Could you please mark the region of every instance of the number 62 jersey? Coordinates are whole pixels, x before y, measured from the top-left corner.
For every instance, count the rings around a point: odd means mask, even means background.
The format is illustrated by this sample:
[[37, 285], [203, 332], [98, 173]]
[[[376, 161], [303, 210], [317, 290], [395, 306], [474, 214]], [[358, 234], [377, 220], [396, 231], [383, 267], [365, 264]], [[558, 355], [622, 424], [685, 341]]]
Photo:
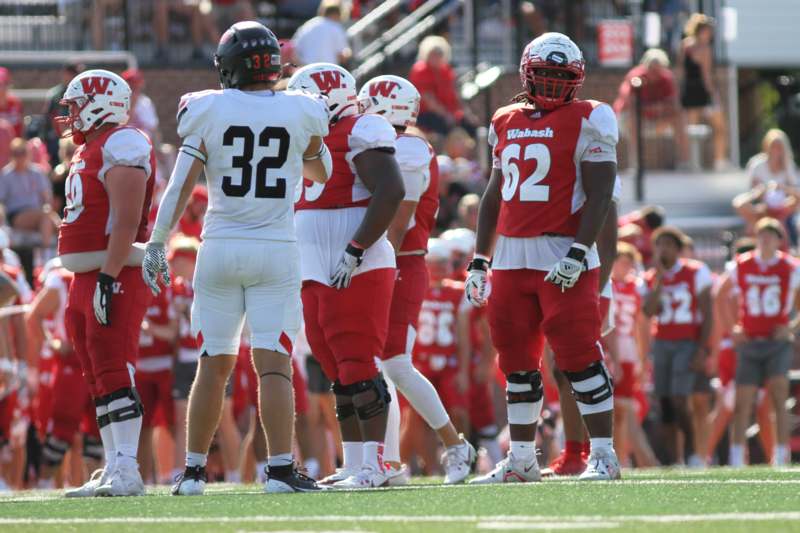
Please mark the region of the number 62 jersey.
[[241, 91], [237, 89], [201, 91], [184, 95], [180, 101], [178, 115], [178, 133], [181, 139], [193, 134], [202, 137], [207, 156], [205, 171], [208, 182], [209, 202], [201, 238], [296, 241], [293, 214], [294, 192], [302, 178], [303, 155], [312, 136], [325, 137], [328, 133], [328, 109], [322, 98], [300, 91]]
[[[493, 168], [502, 171], [501, 203], [497, 227], [498, 239], [493, 259], [493, 269], [530, 269], [547, 271], [566, 254], [576, 235], [586, 197], [582, 185], [581, 162], [616, 162], [616, 146], [618, 135], [616, 116], [608, 105], [592, 100], [576, 100], [550, 111], [536, 109], [527, 103], [517, 103], [498, 109], [492, 120], [489, 137], [493, 153]], [[587, 257], [589, 269], [599, 267], [599, 259], [594, 246]]]

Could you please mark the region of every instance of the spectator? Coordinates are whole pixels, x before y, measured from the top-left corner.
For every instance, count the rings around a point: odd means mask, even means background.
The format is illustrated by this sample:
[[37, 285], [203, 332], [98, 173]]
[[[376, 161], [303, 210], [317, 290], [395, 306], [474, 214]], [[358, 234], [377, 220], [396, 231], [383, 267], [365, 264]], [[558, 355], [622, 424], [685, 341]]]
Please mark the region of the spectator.
[[665, 217], [664, 209], [659, 206], [650, 205], [620, 217], [618, 221], [619, 231], [619, 240], [631, 244], [638, 250], [642, 257], [643, 264], [647, 267], [651, 266], [651, 262], [653, 253], [651, 237], [654, 231], [663, 225]]
[[203, 227], [204, 217], [207, 209], [208, 201], [208, 195], [207, 188], [203, 185], [196, 185], [192, 191], [186, 210], [179, 221], [178, 228], [180, 234], [200, 240]]
[[[175, 14], [189, 19], [189, 26], [193, 48], [191, 56], [192, 60], [207, 60], [208, 56], [203, 49], [205, 42], [209, 42], [216, 45], [219, 40], [219, 35], [209, 14], [201, 12], [199, 4], [191, 0], [156, 0], [153, 9], [153, 28], [156, 46], [154, 56], [155, 62], [166, 61], [170, 59], [168, 51], [169, 33], [169, 14]], [[209, 40], [204, 42], [204, 35]]]
[[784, 131], [775, 128], [768, 130], [762, 141], [762, 151], [751, 158], [747, 163], [746, 171], [751, 180], [751, 186], [773, 182], [787, 186], [794, 187], [798, 185], [797, 168], [795, 164], [790, 140]]
[[63, 133], [55, 121], [56, 118], [65, 116], [69, 113], [67, 107], [60, 104], [69, 82], [78, 74], [84, 70], [85, 66], [79, 62], [72, 61], [65, 64], [62, 70], [61, 77], [61, 82], [48, 90], [43, 114], [48, 118], [43, 123], [43, 128], [39, 135], [46, 144], [51, 160], [55, 161], [58, 157], [59, 145], [59, 139], [62, 133]]
[[348, 45], [346, 32], [342, 22], [346, 17], [341, 0], [323, 0], [319, 6], [317, 16], [309, 20], [299, 27], [292, 40], [298, 58], [303, 65], [319, 62], [324, 62], [345, 65], [350, 59], [352, 53]]
[[408, 79], [421, 93], [421, 104], [417, 124], [421, 129], [445, 135], [455, 126], [462, 125], [470, 134], [474, 134], [474, 126], [468, 121], [456, 91], [456, 78], [454, 70], [450, 65], [451, 47], [445, 38], [440, 36], [427, 36], [419, 45], [417, 62], [412, 66]]
[[71, 137], [65, 137], [60, 140], [59, 145], [59, 162], [54, 168], [50, 174], [50, 178], [52, 185], [52, 189], [53, 197], [52, 201], [53, 209], [59, 216], [63, 216], [63, 210], [66, 204], [66, 197], [65, 184], [70, 168], [72, 158], [76, 149]]
[[14, 230], [40, 233], [42, 240], [42, 245], [46, 248], [50, 248], [53, 243], [53, 238], [55, 227], [51, 205], [52, 192], [50, 183], [47, 177], [38, 166], [32, 164], [30, 150], [25, 140], [17, 137], [11, 144], [11, 153], [12, 161], [0, 172], [0, 202], [6, 206], [8, 223]]
[[636, 154], [637, 130], [637, 122], [635, 114], [634, 84], [641, 82], [638, 94], [642, 109], [642, 118], [655, 126], [656, 131], [663, 130], [665, 126], [671, 127], [678, 149], [678, 168], [688, 167], [688, 143], [686, 127], [678, 98], [678, 87], [670, 68], [669, 58], [662, 49], [652, 48], [645, 52], [639, 64], [628, 72], [620, 86], [617, 98], [614, 103], [614, 110], [620, 116], [624, 126], [621, 130], [627, 134], [626, 139], [631, 154]]
[[16, 96], [9, 92], [11, 81], [10, 71], [4, 67], [0, 67], [0, 119], [7, 121], [13, 128], [16, 137], [22, 137], [23, 133], [23, 113], [21, 100]]
[[212, 0], [212, 14], [217, 32], [221, 29], [226, 29], [238, 21], [255, 20], [256, 16], [252, 3], [248, 0]]
[[477, 226], [479, 203], [480, 205], [480, 198], [477, 194], [471, 193], [463, 196], [458, 204], [458, 227], [465, 228], [476, 231]]
[[130, 103], [130, 116], [128, 125], [138, 128], [147, 133], [154, 145], [159, 144], [160, 133], [158, 129], [159, 125], [159, 119], [154, 105], [152, 101], [143, 91], [145, 85], [145, 81], [142, 72], [137, 69], [128, 69], [123, 72], [121, 76], [129, 85], [132, 91]]
[[787, 230], [788, 223], [800, 203], [800, 191], [794, 188], [775, 181], [764, 183], [759, 183], [749, 191], [736, 196], [733, 200], [732, 204], [737, 213], [742, 217], [746, 225], [746, 233], [754, 236], [754, 229], [757, 222], [764, 217], [771, 217], [780, 221], [784, 226], [784, 231]]
[[[91, 8], [91, 30], [92, 46], [94, 50], [102, 50], [106, 49], [106, 37], [105, 32], [108, 14], [119, 16], [120, 14], [124, 16], [124, 2], [121, 0], [93, 0]], [[122, 45], [117, 41], [113, 41], [111, 45], [111, 49], [117, 49]], [[112, 39], [118, 37], [112, 35]]]
[[714, 36], [714, 19], [700, 13], [694, 13], [685, 24], [685, 37], [680, 47], [678, 68], [682, 71], [682, 80], [681, 103], [686, 112], [689, 124], [699, 123], [704, 116], [709, 119], [713, 130], [714, 152], [714, 169], [723, 170], [731, 166], [728, 156], [727, 136], [725, 118], [720, 103], [720, 98], [714, 82], [712, 41]]

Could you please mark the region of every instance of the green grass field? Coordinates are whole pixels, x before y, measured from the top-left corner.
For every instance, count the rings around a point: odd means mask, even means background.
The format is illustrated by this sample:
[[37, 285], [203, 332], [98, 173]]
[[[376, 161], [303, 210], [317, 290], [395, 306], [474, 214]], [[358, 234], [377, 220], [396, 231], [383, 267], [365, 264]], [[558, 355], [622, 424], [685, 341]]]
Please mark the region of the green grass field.
[[58, 491], [34, 491], [0, 496], [0, 531], [88, 531], [92, 533], [157, 531], [202, 532], [308, 531], [343, 532], [408, 532], [425, 531], [446, 532], [491, 531], [592, 530], [661, 532], [682, 531], [767, 532], [800, 531], [800, 468], [776, 470], [756, 468], [745, 470], [659, 470], [628, 472], [623, 482], [588, 484], [565, 480], [551, 480], [531, 485], [473, 486], [442, 487], [430, 479], [416, 480], [414, 485], [399, 489], [268, 496], [260, 492], [260, 486], [210, 485], [204, 497], [180, 498], [169, 496], [166, 488], [151, 488], [145, 498], [65, 500]]

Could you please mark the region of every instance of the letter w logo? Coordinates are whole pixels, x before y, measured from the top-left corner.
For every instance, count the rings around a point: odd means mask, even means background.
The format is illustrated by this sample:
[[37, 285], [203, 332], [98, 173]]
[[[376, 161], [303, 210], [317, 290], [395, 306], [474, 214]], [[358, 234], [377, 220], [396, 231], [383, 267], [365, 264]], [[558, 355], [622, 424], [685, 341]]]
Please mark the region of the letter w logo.
[[343, 75], [338, 71], [331, 70], [329, 71], [323, 71], [309, 74], [323, 93], [328, 93], [333, 89], [337, 89], [342, 87], [341, 79]]
[[108, 87], [111, 81], [111, 78], [96, 77], [82, 78], [81, 81], [84, 94], [107, 94]]
[[370, 85], [369, 92], [372, 97], [379, 95], [383, 97], [390, 97], [395, 88], [400, 86], [399, 84], [393, 81], [381, 81]]

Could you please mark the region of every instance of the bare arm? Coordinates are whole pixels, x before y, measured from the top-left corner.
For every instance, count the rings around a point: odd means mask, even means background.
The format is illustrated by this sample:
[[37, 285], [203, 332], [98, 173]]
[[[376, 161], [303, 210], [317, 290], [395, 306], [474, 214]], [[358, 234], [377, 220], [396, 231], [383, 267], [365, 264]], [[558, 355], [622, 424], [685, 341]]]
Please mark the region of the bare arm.
[[114, 215], [113, 225], [109, 239], [106, 259], [100, 271], [116, 278], [124, 265], [136, 236], [141, 219], [146, 189], [147, 176], [144, 170], [136, 167], [116, 166], [107, 171], [105, 177], [106, 189], [109, 197], [110, 207]]
[[711, 46], [704, 46], [701, 50], [696, 50], [692, 57], [697, 61], [701, 68], [701, 72], [702, 80], [706, 89], [713, 98], [717, 97], [713, 79], [713, 58]]
[[364, 217], [358, 229], [352, 239], [366, 250], [384, 234], [392, 221], [405, 193], [401, 173], [392, 153], [378, 149], [370, 149], [360, 153], [353, 160], [358, 175], [372, 195]]
[[312, 159], [305, 158], [313, 157], [320, 153], [323, 143], [322, 137], [318, 136], [312, 136], [309, 144], [303, 156], [303, 176], [312, 181], [319, 183], [326, 183], [329, 178], [328, 173], [322, 161], [321, 157], [317, 157]]
[[618, 224], [618, 214], [616, 202], [612, 202], [605, 220], [597, 238], [597, 245], [600, 262], [600, 290], [602, 291], [609, 279], [616, 256]]
[[661, 313], [662, 309], [662, 303], [661, 299], [663, 286], [663, 279], [661, 275], [657, 273], [655, 282], [652, 288], [645, 296], [643, 300], [643, 312], [646, 317], [652, 317]]
[[489, 182], [486, 189], [483, 194], [479, 208], [476, 238], [476, 243], [475, 254], [491, 257], [493, 251], [497, 222], [499, 214], [501, 198], [500, 191], [502, 176], [500, 169], [494, 168], [492, 172]]
[[396, 252], [398, 252], [409, 227], [410, 222], [415, 213], [418, 203], [413, 201], [405, 200], [401, 201], [396, 213], [388, 229], [388, 239], [393, 246]]
[[582, 185], [586, 195], [586, 200], [576, 236], [575, 242], [590, 248], [596, 241], [606, 218], [612, 202], [614, 184], [617, 172], [617, 166], [615, 162], [581, 162]]

